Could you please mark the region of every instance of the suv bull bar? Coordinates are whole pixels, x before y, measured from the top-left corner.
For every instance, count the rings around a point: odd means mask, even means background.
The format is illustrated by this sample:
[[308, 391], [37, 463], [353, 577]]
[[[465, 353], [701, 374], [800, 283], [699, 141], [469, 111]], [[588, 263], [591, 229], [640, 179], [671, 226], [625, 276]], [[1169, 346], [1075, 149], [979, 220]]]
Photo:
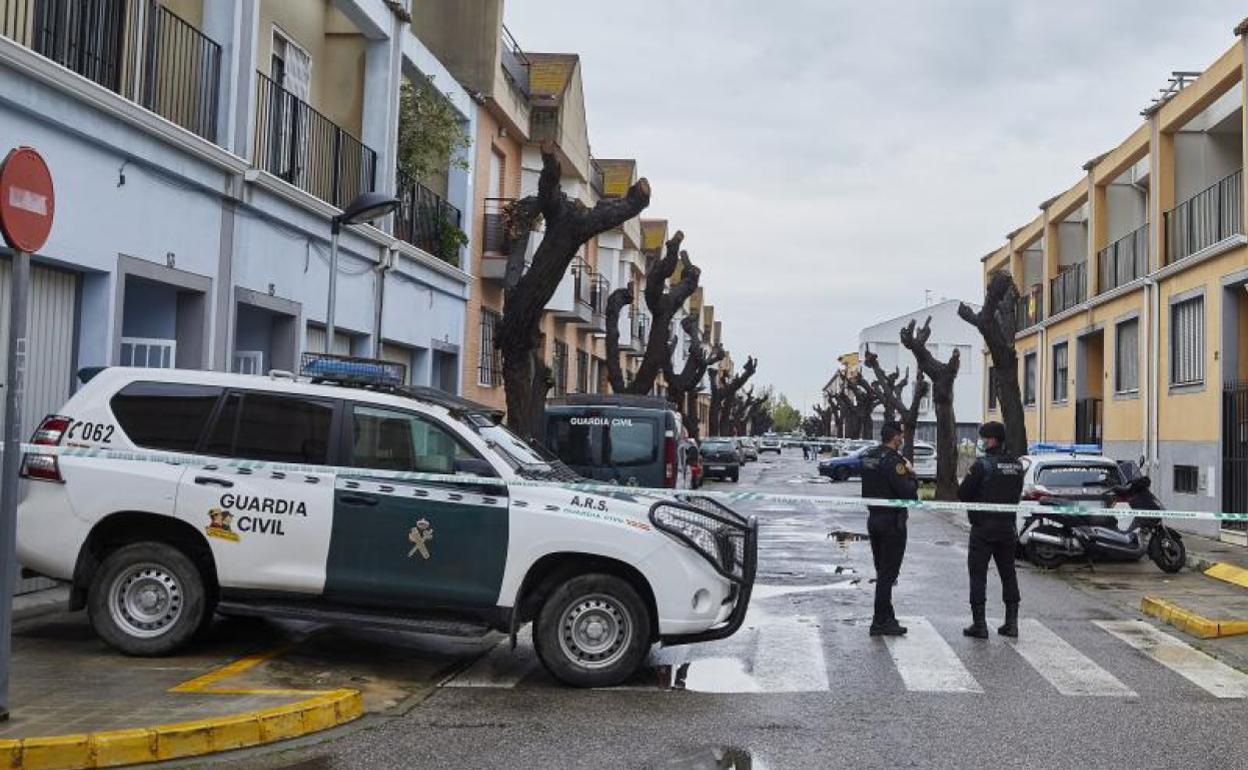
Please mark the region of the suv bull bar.
[[[734, 634], [743, 624], [751, 596], [757, 568], [758, 523], [756, 517], [745, 517], [711, 498], [687, 494], [675, 500], [661, 501], [652, 505], [648, 516], [655, 527], [686, 544], [709, 562], [719, 574], [731, 582], [732, 586], [727, 601], [734, 601], [732, 611], [724, 622], [707, 630], [690, 634], [662, 635], [658, 639], [667, 646], [698, 643], [726, 638]], [[660, 521], [656, 514], [663, 508], [679, 509], [708, 518], [719, 526], [713, 533], [720, 559], [680, 530]], [[739, 558], [740, 574], [735, 571], [736, 564], [724, 565], [721, 561], [725, 552], [735, 554], [730, 540], [740, 538], [742, 544], [740, 557], [732, 557], [733, 562]]]

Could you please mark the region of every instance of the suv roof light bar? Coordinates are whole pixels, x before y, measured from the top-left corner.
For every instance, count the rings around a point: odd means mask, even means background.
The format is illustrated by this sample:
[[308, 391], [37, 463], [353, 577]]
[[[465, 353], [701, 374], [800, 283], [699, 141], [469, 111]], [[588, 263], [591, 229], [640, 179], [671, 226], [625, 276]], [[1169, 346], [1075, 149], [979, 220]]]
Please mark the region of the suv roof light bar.
[[1080, 454], [1089, 455], [1102, 455], [1102, 448], [1099, 444], [1081, 443], [1040, 442], [1030, 446], [1029, 454], [1052, 454], [1056, 453], [1076, 455]]

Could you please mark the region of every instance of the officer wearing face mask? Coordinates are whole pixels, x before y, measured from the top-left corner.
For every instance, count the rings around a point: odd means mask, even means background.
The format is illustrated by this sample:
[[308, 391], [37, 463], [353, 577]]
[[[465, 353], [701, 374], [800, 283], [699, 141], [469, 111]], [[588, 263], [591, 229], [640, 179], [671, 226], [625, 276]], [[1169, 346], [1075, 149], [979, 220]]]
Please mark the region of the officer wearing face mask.
[[[876, 574], [874, 614], [870, 630], [870, 636], [901, 636], [908, 630], [897, 621], [892, 604], [892, 588], [898, 577], [907, 541], [907, 509], [903, 507], [869, 506], [868, 531]], [[862, 496], [867, 498], [900, 499], [917, 499], [918, 482], [911, 465], [900, 453], [902, 442], [902, 430], [896, 422], [886, 422], [881, 429], [881, 443], [861, 455]]]
[[[1006, 613], [1005, 623], [997, 629], [1001, 635], [1014, 637], [1018, 635], [1017, 619], [1020, 596], [1015, 566], [1017, 535], [1014, 514], [970, 510], [968, 514], [972, 526], [968, 550], [968, 563], [972, 624], [964, 630], [964, 635], [976, 638], [989, 638], [985, 616], [987, 567], [990, 560], [994, 561], [1001, 581]], [[960, 501], [1014, 504], [1019, 502], [1023, 485], [1023, 465], [1005, 449], [1005, 427], [999, 422], [987, 422], [979, 428], [981, 454], [959, 486], [958, 494]]]

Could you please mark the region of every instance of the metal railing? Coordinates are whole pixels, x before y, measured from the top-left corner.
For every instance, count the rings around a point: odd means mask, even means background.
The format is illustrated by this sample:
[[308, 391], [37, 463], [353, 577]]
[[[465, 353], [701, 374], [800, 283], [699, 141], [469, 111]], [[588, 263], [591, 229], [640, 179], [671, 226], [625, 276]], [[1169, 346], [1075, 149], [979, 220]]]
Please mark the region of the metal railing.
[[1146, 223], [1134, 231], [1116, 241], [1098, 252], [1098, 294], [1108, 291], [1136, 280], [1147, 274], [1150, 226]]
[[119, 365], [129, 367], [176, 368], [176, 339], [125, 337], [123, 336], [120, 341]]
[[155, 0], [0, 0], [0, 34], [27, 48], [210, 141], [215, 141], [221, 60], [221, 46]]
[[500, 54], [501, 65], [506, 79], [520, 91], [526, 99], [530, 96], [530, 67], [531, 63], [506, 26], [501, 25]]
[[1242, 168], [1164, 213], [1165, 255], [1165, 264], [1171, 264], [1233, 235], [1243, 233], [1242, 198]]
[[573, 262], [571, 267], [574, 281], [574, 302], [592, 308], [590, 291], [591, 281], [591, 271], [587, 263], [578, 257]]
[[396, 189], [400, 204], [395, 215], [395, 237], [414, 245], [452, 265], [459, 265], [459, 246], [451, 231], [461, 231], [461, 212], [455, 207], [405, 173], [401, 168], [396, 173]]
[[1076, 306], [1083, 302], [1086, 296], [1086, 281], [1087, 275], [1086, 262], [1080, 262], [1069, 266], [1050, 280], [1050, 313], [1055, 314]]
[[511, 249], [511, 238], [505, 221], [505, 209], [515, 198], [484, 198], [482, 242], [484, 254], [508, 254]]
[[561, 128], [562, 112], [559, 107], [543, 107], [532, 109], [530, 115], [530, 143], [539, 143], [548, 141], [558, 143], [561, 136]]
[[1037, 324], [1043, 317], [1043, 292], [1041, 286], [1036, 285], [1019, 297], [1016, 309], [1016, 330], [1021, 331]]
[[359, 194], [375, 190], [377, 153], [351, 134], [261, 72], [257, 72], [257, 105], [253, 165], [278, 177], [326, 202], [342, 208]]
[[605, 318], [607, 302], [611, 289], [608, 279], [600, 273], [594, 272], [590, 278], [590, 304], [596, 321]]

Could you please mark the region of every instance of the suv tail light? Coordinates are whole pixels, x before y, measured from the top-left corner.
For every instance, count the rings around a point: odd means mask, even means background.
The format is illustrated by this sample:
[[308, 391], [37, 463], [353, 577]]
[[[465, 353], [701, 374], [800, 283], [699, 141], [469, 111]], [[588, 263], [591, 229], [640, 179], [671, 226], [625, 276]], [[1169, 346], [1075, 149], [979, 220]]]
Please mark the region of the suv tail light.
[[[63, 478], [60, 474], [58, 456], [51, 454], [29, 453], [23, 455], [19, 475], [25, 478], [63, 483]], [[59, 446], [72, 421], [70, 418], [56, 415], [48, 415], [41, 423], [32, 435], [31, 444], [43, 446]]]
[[669, 488], [676, 488], [677, 444], [675, 438], [669, 435], [665, 440], [664, 457], [664, 485]]

